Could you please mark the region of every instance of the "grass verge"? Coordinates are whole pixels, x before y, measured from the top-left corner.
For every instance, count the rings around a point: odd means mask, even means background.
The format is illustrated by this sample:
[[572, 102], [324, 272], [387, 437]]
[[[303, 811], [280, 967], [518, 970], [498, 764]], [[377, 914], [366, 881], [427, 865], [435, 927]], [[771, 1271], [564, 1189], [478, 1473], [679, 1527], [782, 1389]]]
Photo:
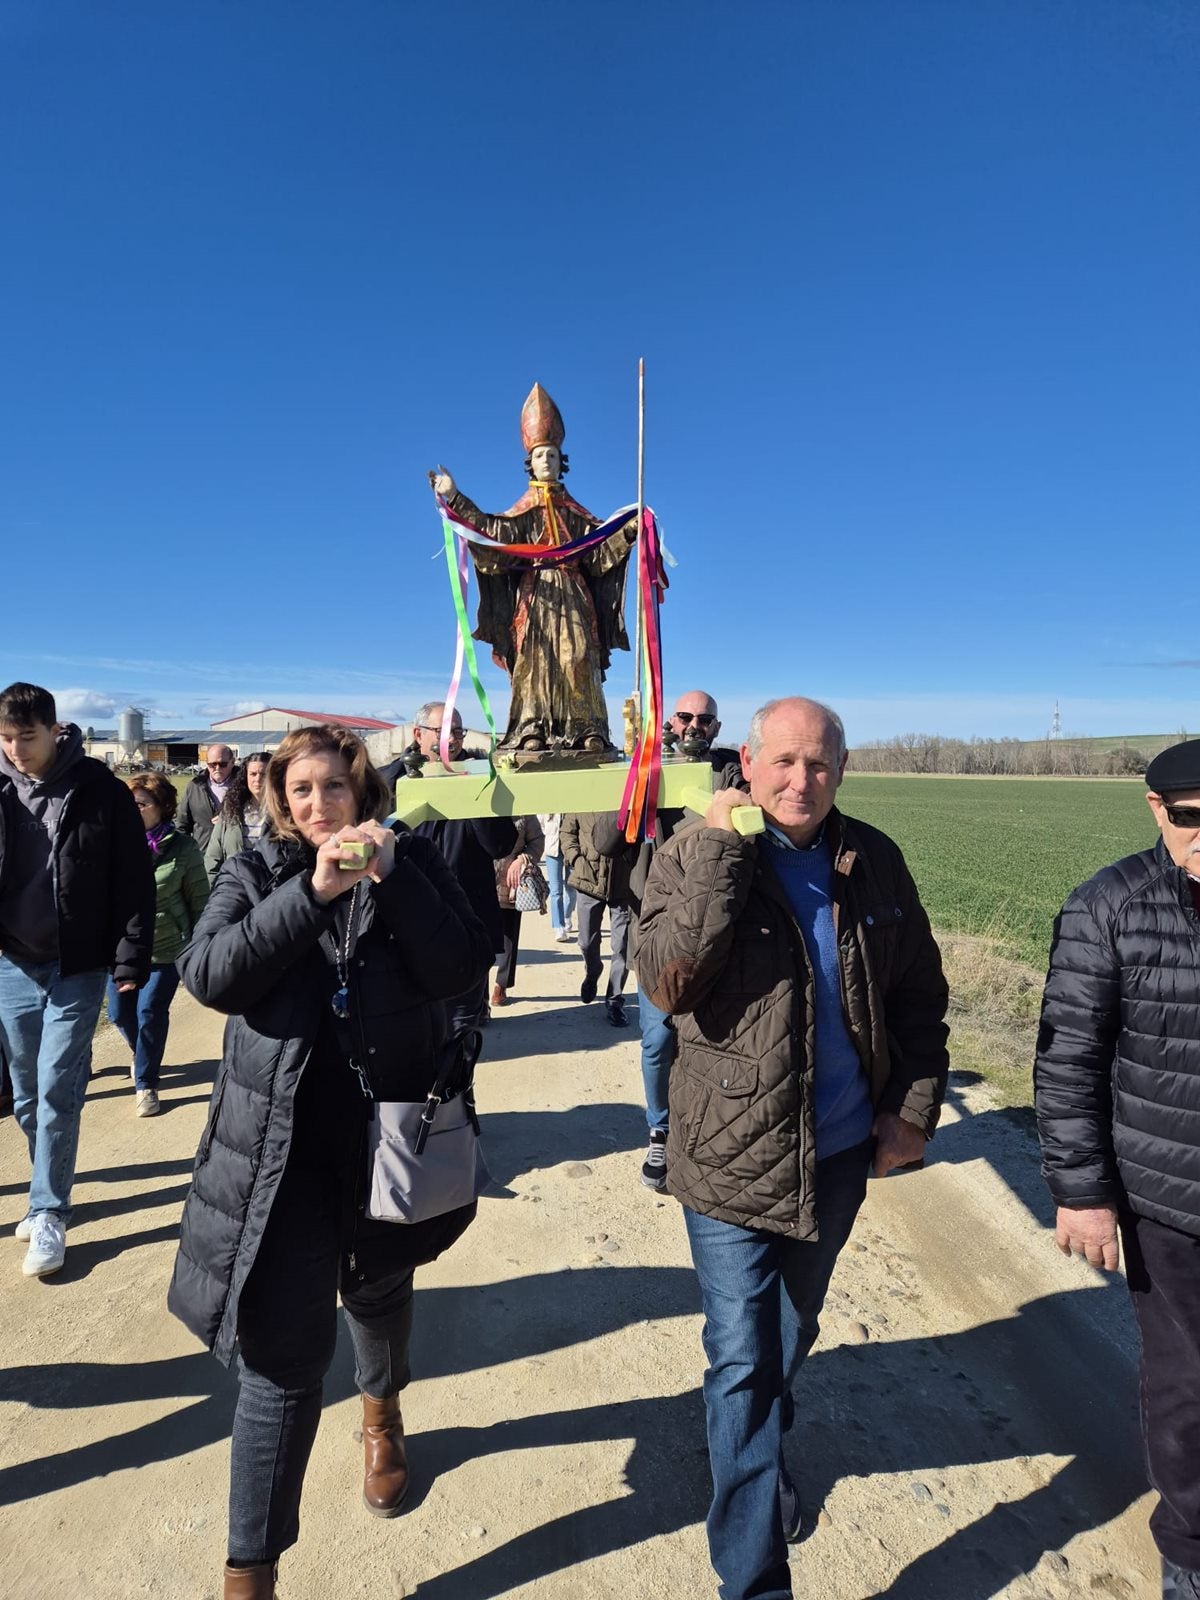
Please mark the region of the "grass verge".
[[954, 934], [936, 931], [950, 992], [949, 1043], [952, 1071], [980, 1076], [991, 1086], [1001, 1107], [1031, 1107], [1033, 1102], [1032, 1068], [1044, 974], [1024, 963], [1012, 959], [1003, 953], [1003, 940], [994, 933]]

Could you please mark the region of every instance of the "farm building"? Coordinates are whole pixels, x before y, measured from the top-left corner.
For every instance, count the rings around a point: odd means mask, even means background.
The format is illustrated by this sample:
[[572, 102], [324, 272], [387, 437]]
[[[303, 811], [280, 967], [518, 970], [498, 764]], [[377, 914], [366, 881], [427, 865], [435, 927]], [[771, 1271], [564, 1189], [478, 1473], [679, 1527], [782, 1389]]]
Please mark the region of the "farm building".
[[[275, 751], [287, 732], [295, 728], [335, 722], [353, 729], [365, 740], [372, 760], [382, 766], [409, 744], [414, 736], [413, 723], [393, 723], [374, 718], [348, 714], [321, 713], [272, 707], [217, 721], [202, 729], [146, 729], [143, 713], [132, 707], [121, 714], [119, 729], [85, 729], [85, 751], [112, 766], [128, 769], [146, 766], [171, 769], [197, 766], [203, 762], [208, 745], [219, 743], [228, 744], [239, 760], [254, 751]], [[487, 749], [488, 734], [468, 729], [466, 742], [470, 750]]]
[[325, 723], [335, 723], [348, 727], [362, 737], [374, 762], [381, 764], [403, 749], [412, 737], [411, 726], [350, 714], [322, 713], [288, 708], [267, 707], [212, 723], [208, 741], [221, 740], [235, 749], [273, 749], [287, 732], [297, 728]]

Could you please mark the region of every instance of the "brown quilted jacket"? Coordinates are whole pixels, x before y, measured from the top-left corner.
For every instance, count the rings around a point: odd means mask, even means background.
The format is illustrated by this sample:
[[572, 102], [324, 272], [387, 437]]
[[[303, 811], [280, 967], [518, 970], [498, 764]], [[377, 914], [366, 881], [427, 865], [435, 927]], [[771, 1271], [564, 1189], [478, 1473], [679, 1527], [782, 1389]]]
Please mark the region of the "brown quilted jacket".
[[[815, 1142], [813, 1122], [813, 976], [800, 930], [771, 865], [772, 846], [696, 823], [679, 831], [655, 854], [642, 903], [638, 973], [642, 988], [675, 1019], [679, 1051], [670, 1075], [669, 1191], [695, 1211], [742, 1226], [758, 1227], [802, 1240], [815, 1237]], [[886, 835], [833, 810], [827, 822], [827, 841], [834, 854], [834, 918], [838, 936], [844, 1013], [878, 1110], [896, 1112], [930, 1136], [937, 1122], [948, 1071], [945, 1017], [948, 996], [939, 951], [901, 851]]]

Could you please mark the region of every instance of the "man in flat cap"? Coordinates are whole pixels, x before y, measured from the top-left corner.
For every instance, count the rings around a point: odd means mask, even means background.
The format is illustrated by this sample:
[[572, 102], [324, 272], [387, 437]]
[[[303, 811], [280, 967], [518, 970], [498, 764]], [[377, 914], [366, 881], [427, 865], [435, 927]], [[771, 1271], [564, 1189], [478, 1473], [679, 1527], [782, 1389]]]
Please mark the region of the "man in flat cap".
[[1157, 755], [1146, 772], [1147, 798], [1161, 837], [1153, 847], [1106, 867], [1072, 893], [1056, 921], [1037, 1047], [1035, 1094], [1044, 1173], [1057, 1207], [1058, 1247], [1106, 1270], [1116, 1270], [1123, 1241], [1127, 1280], [1141, 1335], [1141, 1413], [1148, 1474], [1161, 1499], [1149, 1522], [1163, 1562], [1163, 1600], [1200, 1600], [1200, 745], [1200, 739], [1183, 742]]

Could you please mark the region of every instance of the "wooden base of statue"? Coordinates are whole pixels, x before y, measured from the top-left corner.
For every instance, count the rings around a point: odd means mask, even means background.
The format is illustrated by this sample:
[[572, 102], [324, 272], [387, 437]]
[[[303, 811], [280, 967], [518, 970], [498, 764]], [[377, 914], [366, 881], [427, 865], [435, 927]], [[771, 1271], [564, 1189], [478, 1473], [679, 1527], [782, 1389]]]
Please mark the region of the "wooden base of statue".
[[[507, 765], [498, 767], [495, 783], [489, 781], [486, 761], [457, 762], [449, 772], [437, 760], [429, 762], [418, 777], [407, 777], [396, 785], [395, 816], [411, 826], [430, 820], [463, 820], [476, 817], [619, 811], [629, 771], [628, 762], [616, 751], [612, 759], [585, 764], [591, 758], [564, 760], [561, 765]], [[713, 773], [710, 763], [670, 759], [662, 764], [657, 799], [659, 809], [692, 809], [712, 793]]]
[[616, 763], [625, 764], [626, 760], [622, 752], [611, 746], [594, 751], [552, 746], [541, 750], [519, 749], [506, 753], [514, 768], [523, 771], [538, 771], [591, 769]]

